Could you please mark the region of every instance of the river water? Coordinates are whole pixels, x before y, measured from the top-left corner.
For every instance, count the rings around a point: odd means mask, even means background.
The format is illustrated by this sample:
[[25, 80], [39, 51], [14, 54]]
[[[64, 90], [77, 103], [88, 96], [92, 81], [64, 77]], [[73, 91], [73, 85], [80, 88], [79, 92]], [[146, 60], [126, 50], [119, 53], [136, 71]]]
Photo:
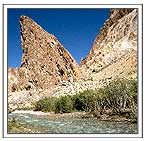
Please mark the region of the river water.
[[41, 116], [25, 113], [10, 113], [8, 116], [9, 119], [13, 118], [17, 119], [22, 122], [21, 123], [31, 126], [35, 128], [42, 129], [42, 133], [44, 133], [44, 130], [51, 134], [54, 133], [54, 134], [59, 133], [57, 134], [64, 133], [75, 133], [73, 134], [80, 133], [91, 133], [96, 134], [105, 133], [103, 134], [111, 133], [128, 134], [137, 133], [137, 124], [125, 123], [117, 122], [99, 121], [95, 118], [74, 118], [69, 117], [65, 118], [61, 117], [61, 118], [50, 119], [45, 116]]

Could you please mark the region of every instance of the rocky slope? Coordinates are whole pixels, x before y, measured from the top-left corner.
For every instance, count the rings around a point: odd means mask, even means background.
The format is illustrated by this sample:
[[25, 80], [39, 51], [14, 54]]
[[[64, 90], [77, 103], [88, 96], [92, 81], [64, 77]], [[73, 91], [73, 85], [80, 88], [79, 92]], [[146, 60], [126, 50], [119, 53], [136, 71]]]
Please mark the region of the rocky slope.
[[[110, 16], [108, 20], [106, 21], [104, 25], [100, 31], [100, 33], [96, 38], [94, 42], [93, 46], [89, 53], [84, 60], [81, 61], [81, 66], [87, 73], [88, 77], [92, 72], [95, 73], [99, 72], [106, 68], [114, 63], [118, 62], [123, 58], [125, 58], [125, 55], [132, 54], [133, 51], [137, 53], [137, 9], [111, 9]], [[136, 58], [136, 54], [134, 53], [133, 53], [132, 58], [134, 55], [134, 59]], [[120, 68], [118, 67], [123, 65], [119, 65], [115, 67], [118, 69]], [[110, 70], [111, 74], [112, 73], [114, 72]], [[134, 64], [134, 67], [136, 67], [136, 64]]]
[[137, 78], [137, 9], [111, 9], [109, 19], [105, 23], [95, 40], [92, 48], [89, 53], [84, 60], [82, 60], [79, 67], [70, 54], [59, 42], [54, 35], [50, 34], [45, 31], [36, 23], [31, 19], [25, 16], [20, 17], [21, 33], [21, 37], [23, 52], [21, 67], [17, 69], [9, 68], [8, 73], [8, 80], [9, 96], [8, 100], [10, 109], [15, 109], [24, 107], [31, 106], [31, 103], [44, 97], [53, 96], [57, 96], [73, 94], [78, 94], [78, 93], [88, 89], [95, 89], [103, 86], [110, 81], [117, 78], [123, 78], [132, 79]]

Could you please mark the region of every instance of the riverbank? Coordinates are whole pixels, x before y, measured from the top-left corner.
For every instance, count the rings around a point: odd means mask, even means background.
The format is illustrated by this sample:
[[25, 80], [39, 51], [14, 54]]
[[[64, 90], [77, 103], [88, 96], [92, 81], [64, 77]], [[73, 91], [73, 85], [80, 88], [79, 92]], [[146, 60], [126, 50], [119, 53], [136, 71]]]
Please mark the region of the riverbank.
[[[136, 122], [137, 124], [137, 82], [134, 80], [118, 80], [120, 79], [110, 82], [109, 84], [102, 88], [95, 90], [87, 90], [83, 92], [76, 95], [70, 95], [58, 97], [46, 97], [37, 101], [32, 103], [31, 107], [25, 107], [26, 105], [25, 106], [21, 108], [16, 108], [19, 110], [23, 109], [26, 110], [34, 110], [32, 111], [28, 111], [28, 114], [33, 114], [41, 116], [48, 116], [48, 118], [52, 118], [69, 117], [74, 118], [72, 117], [87, 118], [97, 118], [98, 121], [129, 122]], [[22, 113], [27, 112], [25, 111], [21, 111]], [[14, 111], [17, 112], [21, 112], [19, 111]]]
[[118, 115], [110, 115], [106, 114], [100, 115], [95, 115], [94, 113], [84, 112], [83, 111], [79, 112], [65, 113], [60, 114], [58, 113], [59, 114], [52, 112], [44, 112], [40, 111], [26, 110], [15, 110], [17, 111], [13, 111], [12, 114], [28, 114], [37, 116], [41, 118], [44, 117], [42, 118], [52, 119], [67, 118], [95, 118], [99, 121], [117, 122], [129, 122], [136, 123], [130, 119], [125, 118], [127, 117], [122, 117]]
[[[69, 95], [58, 97], [45, 97], [41, 99], [34, 102], [32, 102], [30, 106], [26, 105], [22, 107], [12, 108], [15, 110], [28, 110], [39, 111], [52, 113], [54, 114], [49, 116], [51, 117], [66, 116], [73, 116], [75, 111], [78, 112], [87, 113], [86, 114], [79, 116], [83, 118], [90, 117], [95, 117], [99, 119], [99, 120], [120, 121], [130, 121], [137, 122], [137, 84], [136, 80], [131, 80], [119, 79], [111, 82], [107, 85], [105, 87], [94, 90], [87, 90], [75, 95]], [[13, 110], [8, 106], [8, 112], [10, 112]], [[16, 100], [15, 103], [16, 101], [19, 106], [19, 104]], [[40, 112], [40, 114], [44, 114], [42, 113]], [[74, 114], [77, 115], [79, 114]]]
[[66, 117], [69, 118], [67, 117], [71, 118], [73, 117], [74, 118], [82, 118], [87, 117], [85, 116], [89, 114], [85, 112], [78, 112], [66, 113], [58, 114], [60, 113], [57, 114], [53, 112], [44, 112], [40, 111], [26, 110], [15, 110], [17, 111], [13, 111], [12, 114], [14, 113], [17, 114], [30, 114], [33, 115], [38, 116], [42, 117], [40, 116], [51, 118], [55, 118], [53, 119], [58, 118], [62, 118]]

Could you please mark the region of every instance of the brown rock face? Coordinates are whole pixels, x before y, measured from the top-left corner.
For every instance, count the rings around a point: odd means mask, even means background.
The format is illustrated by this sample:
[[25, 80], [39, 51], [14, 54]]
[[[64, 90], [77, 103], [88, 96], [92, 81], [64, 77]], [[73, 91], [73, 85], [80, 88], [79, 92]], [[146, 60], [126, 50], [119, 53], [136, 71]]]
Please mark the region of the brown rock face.
[[21, 35], [21, 39], [23, 51], [21, 66], [19, 69], [19, 73], [18, 80], [17, 90], [21, 90], [25, 89], [27, 90], [36, 88], [43, 89], [49, 88], [62, 82], [63, 81], [75, 81], [79, 78], [80, 74], [79, 72], [79, 68], [76, 62], [70, 54], [60, 43], [54, 35], [50, 34], [45, 31], [36, 23], [33, 20], [26, 16], [21, 16], [20, 19]]
[[18, 73], [18, 69], [10, 68], [8, 68], [8, 81], [9, 79], [8, 84], [8, 92], [12, 92], [16, 91], [16, 85], [18, 82], [17, 83], [18, 79], [18, 76], [19, 78]]
[[[132, 51], [137, 53], [137, 9], [111, 9], [110, 12], [110, 16], [109, 18], [101, 29], [99, 34], [96, 38], [94, 42], [93, 46], [86, 58], [82, 60], [80, 65], [83, 69], [88, 71], [89, 72], [99, 72], [103, 69], [106, 68], [112, 64], [117, 62], [121, 60], [125, 56], [129, 54], [133, 54], [134, 57], [137, 58], [136, 57], [135, 53], [131, 53]], [[133, 67], [136, 67], [135, 63]]]

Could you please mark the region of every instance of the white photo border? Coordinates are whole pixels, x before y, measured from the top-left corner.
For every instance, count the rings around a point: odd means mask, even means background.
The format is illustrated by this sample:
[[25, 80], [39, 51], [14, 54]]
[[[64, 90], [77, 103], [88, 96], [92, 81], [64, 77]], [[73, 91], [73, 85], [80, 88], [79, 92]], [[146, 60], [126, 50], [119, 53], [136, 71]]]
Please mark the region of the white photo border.
[[[47, 4], [49, 5], [41, 4], [3, 4], [3, 138], [143, 138], [143, 32], [143, 4], [93, 4]], [[8, 96], [7, 83], [8, 85], [7, 79], [8, 71], [7, 73], [8, 65], [8, 58], [7, 49], [8, 51], [7, 42], [7, 37], [8, 39], [7, 30], [8, 30], [7, 23], [8, 14], [7, 11], [10, 8], [59, 8], [137, 8], [138, 10], [138, 133], [136, 134], [8, 134], [7, 131], [8, 109], [7, 111], [8, 100]]]

